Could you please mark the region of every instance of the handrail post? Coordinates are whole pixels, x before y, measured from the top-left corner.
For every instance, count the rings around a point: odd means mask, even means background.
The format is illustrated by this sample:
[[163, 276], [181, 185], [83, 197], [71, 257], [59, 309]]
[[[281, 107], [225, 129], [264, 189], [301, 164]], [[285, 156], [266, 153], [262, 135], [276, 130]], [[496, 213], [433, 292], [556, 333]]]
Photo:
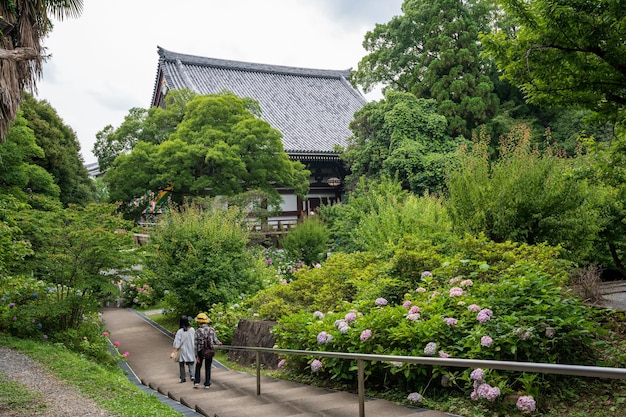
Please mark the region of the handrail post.
[[261, 395], [261, 368], [260, 357], [260, 353], [257, 349], [256, 354], [256, 369], [257, 389], [257, 395]]
[[363, 359], [358, 359], [358, 385], [359, 407], [359, 417], [365, 417], [364, 402], [364, 364]]

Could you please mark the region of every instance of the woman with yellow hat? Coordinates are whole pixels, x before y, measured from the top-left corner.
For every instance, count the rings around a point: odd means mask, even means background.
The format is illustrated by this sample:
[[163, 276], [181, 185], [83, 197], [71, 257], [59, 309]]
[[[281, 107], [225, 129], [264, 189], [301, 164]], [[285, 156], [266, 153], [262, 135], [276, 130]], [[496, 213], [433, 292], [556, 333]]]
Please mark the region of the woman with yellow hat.
[[205, 375], [204, 388], [209, 389], [211, 382], [211, 370], [213, 358], [212, 354], [209, 355], [203, 352], [203, 348], [205, 345], [205, 341], [209, 341], [213, 345], [222, 345], [222, 344], [217, 337], [214, 329], [208, 326], [210, 320], [205, 313], [200, 313], [196, 316], [195, 320], [198, 325], [198, 328], [195, 333], [196, 351], [196, 364], [194, 376], [194, 388], [198, 388], [200, 383], [201, 373], [201, 369], [204, 361], [206, 361], [205, 366]]

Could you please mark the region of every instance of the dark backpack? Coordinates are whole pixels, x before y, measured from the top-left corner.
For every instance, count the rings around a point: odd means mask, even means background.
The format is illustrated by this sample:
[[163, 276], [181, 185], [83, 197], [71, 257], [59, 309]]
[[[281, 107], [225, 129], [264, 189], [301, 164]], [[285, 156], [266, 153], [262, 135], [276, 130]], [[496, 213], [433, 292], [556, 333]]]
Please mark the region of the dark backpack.
[[204, 335], [202, 339], [201, 346], [201, 351], [202, 357], [206, 359], [208, 358], [212, 358], [213, 357], [215, 353], [215, 349], [213, 345], [211, 340], [210, 333], [210, 328]]

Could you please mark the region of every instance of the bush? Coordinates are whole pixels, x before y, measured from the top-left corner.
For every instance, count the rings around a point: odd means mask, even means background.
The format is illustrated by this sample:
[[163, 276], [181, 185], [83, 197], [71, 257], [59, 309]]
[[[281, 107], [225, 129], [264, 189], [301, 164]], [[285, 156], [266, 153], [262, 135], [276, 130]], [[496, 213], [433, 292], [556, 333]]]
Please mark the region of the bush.
[[307, 217], [285, 236], [280, 242], [290, 260], [295, 261], [301, 260], [307, 265], [311, 266], [326, 259], [326, 255], [329, 249], [330, 236], [330, 232], [326, 225], [316, 216]]
[[[274, 332], [279, 348], [416, 356], [432, 355], [447, 357], [595, 365], [594, 345], [597, 327], [591, 312], [569, 292], [561, 287], [567, 278], [565, 265], [556, 258], [559, 250], [546, 246], [533, 247], [508, 243], [501, 244], [469, 238], [459, 244], [467, 252], [453, 256], [440, 254], [432, 247], [406, 245], [389, 261], [377, 259], [359, 269], [343, 269], [348, 276], [344, 281], [353, 284], [356, 291], [349, 301], [335, 297], [335, 307], [327, 310], [312, 311], [316, 304], [280, 318]], [[373, 388], [408, 390], [414, 387], [427, 386], [442, 390], [442, 385], [431, 382], [444, 376], [468, 394], [472, 387], [469, 371], [416, 365], [374, 362], [366, 365], [366, 377]], [[324, 366], [314, 375], [321, 379], [330, 378], [339, 383], [355, 384], [354, 364], [344, 360], [320, 358]], [[521, 373], [489, 371], [489, 381], [504, 394], [542, 386], [542, 377], [532, 384], [525, 383]], [[307, 282], [309, 288], [321, 288], [329, 283], [332, 275], [312, 270], [300, 273], [292, 285], [302, 280]], [[289, 358], [290, 367], [306, 374], [310, 374], [310, 358]], [[415, 270], [428, 264], [428, 253], [436, 255], [437, 265], [430, 263], [432, 270]], [[357, 255], [345, 255], [344, 264]], [[474, 259], [461, 256], [470, 252], [474, 254]], [[321, 269], [333, 263], [333, 256]]]

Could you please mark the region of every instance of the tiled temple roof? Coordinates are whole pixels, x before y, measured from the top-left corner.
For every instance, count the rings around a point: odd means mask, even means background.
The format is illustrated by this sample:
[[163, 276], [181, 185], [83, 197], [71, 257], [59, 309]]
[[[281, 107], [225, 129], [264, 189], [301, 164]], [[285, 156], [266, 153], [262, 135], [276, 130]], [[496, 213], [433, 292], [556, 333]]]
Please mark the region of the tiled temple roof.
[[350, 134], [349, 124], [353, 119], [354, 113], [366, 103], [365, 98], [349, 84], [349, 70], [323, 70], [260, 64], [210, 58], [176, 53], [158, 47], [159, 61], [156, 81], [151, 105], [158, 105], [164, 84], [167, 89], [187, 88], [200, 94], [212, 94], [227, 90], [241, 97], [251, 97], [259, 102], [262, 112], [261, 117], [282, 133], [284, 150], [289, 154], [318, 154], [336, 154], [335, 145], [345, 147]]

